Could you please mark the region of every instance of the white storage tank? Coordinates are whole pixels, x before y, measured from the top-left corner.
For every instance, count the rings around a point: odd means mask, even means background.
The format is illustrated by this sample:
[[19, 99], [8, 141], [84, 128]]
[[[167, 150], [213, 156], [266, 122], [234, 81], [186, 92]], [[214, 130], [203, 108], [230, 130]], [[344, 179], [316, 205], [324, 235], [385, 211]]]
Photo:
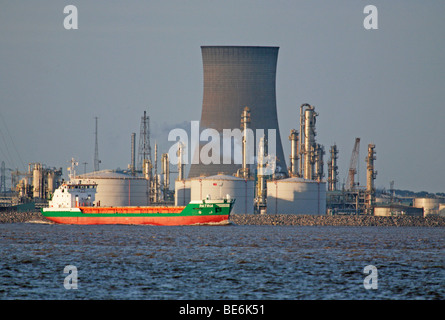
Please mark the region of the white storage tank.
[[40, 163], [36, 163], [35, 165], [34, 163], [33, 176], [33, 197], [36, 198], [43, 198], [43, 171], [42, 167]]
[[97, 190], [94, 204], [102, 206], [144, 206], [149, 205], [148, 194], [149, 181], [142, 177], [134, 176], [125, 173], [121, 173], [111, 170], [103, 170], [76, 176], [75, 181], [85, 179], [93, 181], [97, 184]]
[[445, 203], [441, 203], [439, 206], [439, 209], [438, 214], [441, 216], [445, 216]]
[[322, 181], [320, 182], [313, 180], [307, 180], [300, 178], [295, 177], [286, 179], [267, 181], [267, 214], [301, 214], [322, 215], [326, 215], [326, 182]]
[[186, 206], [191, 200], [191, 181], [189, 180], [176, 180], [175, 183], [175, 206]]
[[195, 178], [191, 179], [191, 201], [200, 200], [205, 199], [208, 195], [212, 199], [216, 199], [225, 198], [228, 194], [232, 199], [236, 199], [235, 204], [232, 210], [231, 214], [253, 214], [254, 210], [254, 188], [255, 184], [253, 180], [246, 180], [233, 176], [219, 174], [212, 176]]
[[430, 214], [436, 214], [440, 211], [439, 210], [440, 203], [443, 203], [443, 199], [437, 198], [414, 198], [413, 205], [415, 207], [419, 208], [423, 208], [424, 212], [424, 216], [426, 216]]
[[374, 216], [400, 216], [404, 215], [409, 216], [423, 216], [423, 209], [410, 206], [408, 206], [400, 204], [379, 204], [374, 206]]

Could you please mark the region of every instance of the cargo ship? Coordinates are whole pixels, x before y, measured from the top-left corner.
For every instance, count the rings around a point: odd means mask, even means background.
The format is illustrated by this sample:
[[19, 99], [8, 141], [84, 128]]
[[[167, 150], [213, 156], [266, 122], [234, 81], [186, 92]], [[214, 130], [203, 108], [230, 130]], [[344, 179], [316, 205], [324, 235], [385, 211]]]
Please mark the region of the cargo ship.
[[191, 201], [187, 206], [121, 206], [117, 207], [103, 206], [98, 203], [94, 204], [97, 184], [93, 182], [80, 180], [76, 182], [66, 182], [56, 189], [50, 202], [49, 207], [41, 209], [42, 215], [51, 221], [63, 224], [95, 225], [100, 224], [154, 225], [161, 226], [196, 225], [221, 225], [229, 223], [229, 217], [235, 201], [228, 196], [224, 199], [218, 199], [212, 200], [208, 198], [200, 201]]

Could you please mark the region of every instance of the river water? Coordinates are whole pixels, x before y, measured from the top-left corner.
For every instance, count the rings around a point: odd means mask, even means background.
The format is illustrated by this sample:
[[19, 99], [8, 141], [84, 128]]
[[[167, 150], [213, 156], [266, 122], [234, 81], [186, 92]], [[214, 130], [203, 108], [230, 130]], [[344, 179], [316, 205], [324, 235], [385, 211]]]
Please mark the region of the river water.
[[[172, 227], [137, 226], [86, 226], [27, 223], [0, 224], [0, 299], [179, 299], [281, 300], [294, 299], [326, 300], [331, 299], [410, 299], [441, 299], [445, 298], [444, 228], [412, 227], [341, 227], [315, 226], [309, 227], [287, 226], [194, 226]], [[374, 273], [363, 272], [367, 265], [375, 266]]]

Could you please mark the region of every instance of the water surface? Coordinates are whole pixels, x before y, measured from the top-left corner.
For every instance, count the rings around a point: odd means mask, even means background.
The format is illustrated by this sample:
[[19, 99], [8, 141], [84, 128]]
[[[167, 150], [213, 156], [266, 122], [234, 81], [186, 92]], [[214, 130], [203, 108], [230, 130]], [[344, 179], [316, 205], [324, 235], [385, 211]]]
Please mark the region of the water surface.
[[[0, 225], [0, 299], [236, 299], [445, 299], [444, 228], [410, 227], [357, 227], [245, 226], [193, 226], [171, 227], [137, 226], [88, 226], [18, 223]], [[363, 283], [366, 275], [363, 270], [366, 265], [374, 265], [378, 272], [378, 289], [365, 289]], [[78, 288], [66, 290], [63, 281], [69, 274], [63, 272], [66, 265], [76, 266], [78, 274]]]

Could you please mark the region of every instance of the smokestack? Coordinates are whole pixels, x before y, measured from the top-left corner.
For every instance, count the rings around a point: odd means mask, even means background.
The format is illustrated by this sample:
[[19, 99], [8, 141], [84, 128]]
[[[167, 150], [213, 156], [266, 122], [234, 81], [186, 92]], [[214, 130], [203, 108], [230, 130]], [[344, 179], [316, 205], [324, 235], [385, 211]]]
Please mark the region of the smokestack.
[[[278, 173], [287, 176], [287, 172], [278, 124], [276, 100], [276, 67], [279, 47], [218, 46], [201, 46], [203, 65], [203, 74], [204, 78], [203, 99], [200, 128], [216, 129], [222, 137], [223, 129], [239, 129], [239, 117], [245, 106], [249, 106], [252, 113], [250, 127], [256, 135], [256, 129], [263, 129], [269, 144], [274, 143], [268, 136], [268, 129], [276, 129], [276, 165]], [[196, 164], [192, 163], [189, 174], [189, 178], [204, 175], [215, 175], [221, 172], [232, 175], [237, 173], [238, 169], [242, 168], [242, 164], [234, 164], [233, 157], [230, 164], [223, 164], [223, 155], [220, 153], [220, 164], [212, 164], [206, 165], [200, 162]], [[191, 151], [200, 152], [201, 146], [196, 150]], [[254, 140], [258, 141], [259, 137]]]
[[136, 133], [132, 133], [131, 138], [131, 163], [130, 168], [132, 176], [133, 175], [135, 175], [136, 159]]

